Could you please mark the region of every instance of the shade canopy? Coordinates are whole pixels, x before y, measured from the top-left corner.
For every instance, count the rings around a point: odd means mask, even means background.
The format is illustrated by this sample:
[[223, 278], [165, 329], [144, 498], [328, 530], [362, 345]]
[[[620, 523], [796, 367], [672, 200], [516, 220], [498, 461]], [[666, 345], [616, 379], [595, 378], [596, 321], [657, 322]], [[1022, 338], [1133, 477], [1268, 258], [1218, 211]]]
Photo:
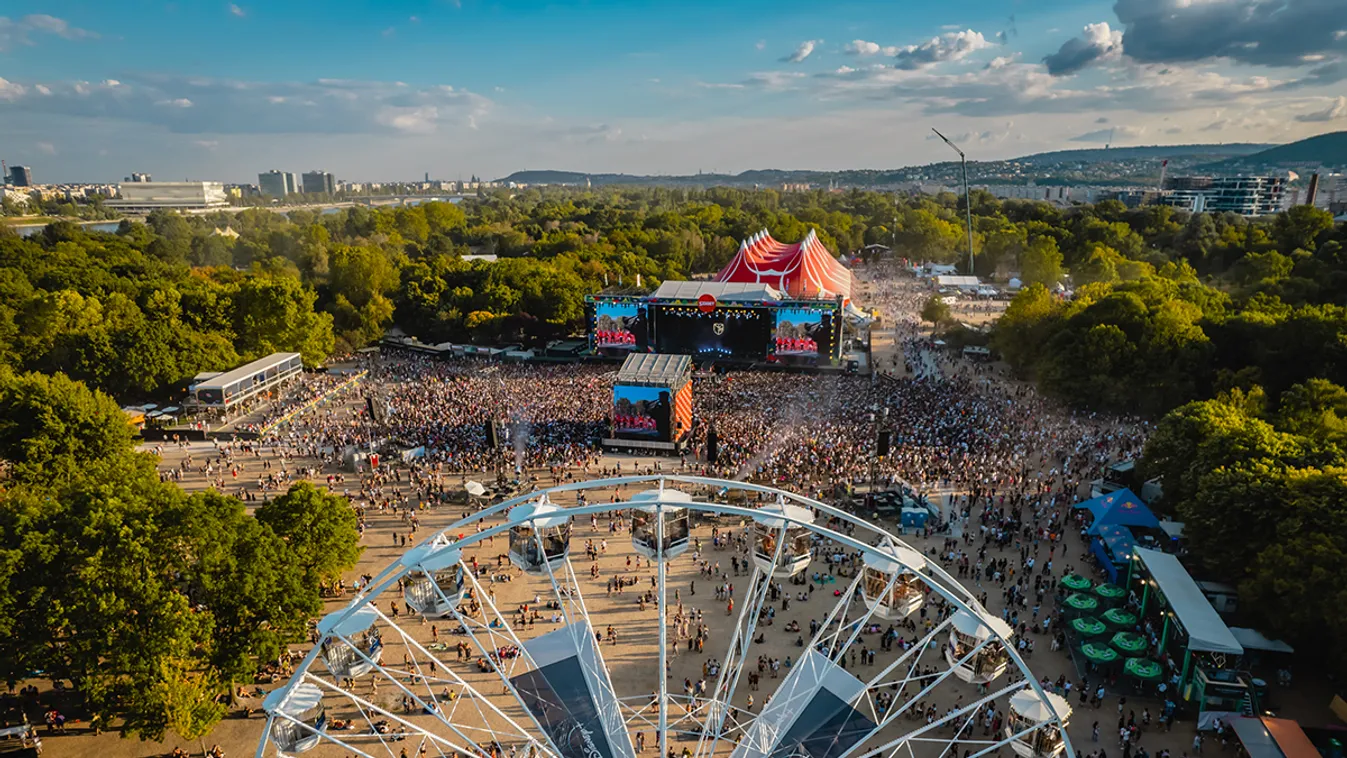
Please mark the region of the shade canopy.
[[1067, 606], [1077, 610], [1086, 611], [1093, 610], [1098, 607], [1098, 601], [1096, 598], [1080, 593], [1069, 595], [1064, 601]]
[[1124, 670], [1127, 674], [1142, 680], [1151, 681], [1160, 679], [1163, 672], [1161, 665], [1155, 661], [1145, 658], [1135, 657], [1128, 658], [1124, 665]]
[[485, 487], [481, 483], [474, 481], [469, 481], [465, 483], [464, 488], [470, 495], [476, 496], [480, 496], [484, 495], [486, 491]]
[[1117, 660], [1121, 657], [1117, 651], [1106, 645], [1094, 643], [1087, 643], [1081, 646], [1081, 653], [1089, 660], [1094, 663], [1109, 663]]
[[1087, 533], [1091, 535], [1098, 534], [1101, 526], [1112, 525], [1131, 527], [1159, 528], [1159, 520], [1143, 502], [1129, 489], [1124, 488], [1080, 503], [1073, 507], [1089, 510], [1095, 519]]
[[1094, 617], [1081, 617], [1071, 621], [1071, 627], [1081, 634], [1087, 636], [1097, 636], [1105, 633], [1107, 629], [1103, 623]]
[[1094, 588], [1094, 592], [1101, 597], [1108, 599], [1117, 599], [1125, 596], [1126, 592], [1123, 588], [1112, 584], [1102, 584]]
[[1137, 617], [1133, 614], [1119, 608], [1114, 608], [1108, 610], [1102, 614], [1102, 618], [1108, 623], [1118, 627], [1129, 627], [1134, 626], [1137, 622]]
[[1063, 577], [1060, 583], [1064, 587], [1075, 592], [1084, 591], [1090, 589], [1092, 583], [1090, 579], [1078, 574], [1070, 574]]
[[1118, 632], [1112, 636], [1110, 643], [1113, 647], [1125, 653], [1134, 655], [1143, 652], [1148, 648], [1149, 644], [1145, 638], [1138, 634], [1130, 632]]

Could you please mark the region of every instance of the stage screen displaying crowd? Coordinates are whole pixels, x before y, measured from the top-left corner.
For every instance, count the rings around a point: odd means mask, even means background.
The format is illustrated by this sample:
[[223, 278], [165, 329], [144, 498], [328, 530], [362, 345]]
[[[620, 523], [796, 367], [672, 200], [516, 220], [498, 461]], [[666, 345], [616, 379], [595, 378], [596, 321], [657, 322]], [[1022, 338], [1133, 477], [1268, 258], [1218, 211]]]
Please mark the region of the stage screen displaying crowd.
[[592, 345], [595, 349], [605, 351], [648, 351], [648, 337], [647, 307], [644, 303], [631, 301], [598, 300], [589, 305], [590, 336]]
[[613, 394], [613, 434], [616, 439], [631, 439], [672, 441], [673, 398], [668, 388], [626, 385], [614, 385]]

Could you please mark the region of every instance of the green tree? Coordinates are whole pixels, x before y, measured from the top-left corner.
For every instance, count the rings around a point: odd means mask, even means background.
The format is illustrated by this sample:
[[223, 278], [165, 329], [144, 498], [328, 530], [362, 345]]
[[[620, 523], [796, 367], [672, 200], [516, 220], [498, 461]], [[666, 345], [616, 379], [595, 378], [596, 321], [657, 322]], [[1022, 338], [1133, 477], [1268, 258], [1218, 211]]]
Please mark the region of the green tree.
[[50, 376], [34, 373], [18, 374], [0, 365], [0, 458], [12, 464], [20, 478], [38, 480], [57, 474], [59, 469], [79, 466], [126, 452], [131, 448], [133, 431], [124, 414], [112, 399], [60, 374]]
[[292, 485], [288, 492], [257, 509], [255, 518], [287, 543], [308, 585], [316, 586], [321, 582], [336, 581], [342, 572], [354, 566], [363, 549], [358, 545], [357, 518], [347, 499], [322, 490], [307, 482]]
[[1020, 269], [1022, 282], [1026, 285], [1041, 284], [1048, 287], [1054, 286], [1061, 280], [1063, 273], [1063, 257], [1054, 238], [1045, 236], [1039, 236], [1030, 241], [1020, 254]]
[[949, 305], [938, 295], [931, 295], [924, 304], [921, 311], [921, 318], [936, 327], [948, 323], [952, 320], [952, 314]]

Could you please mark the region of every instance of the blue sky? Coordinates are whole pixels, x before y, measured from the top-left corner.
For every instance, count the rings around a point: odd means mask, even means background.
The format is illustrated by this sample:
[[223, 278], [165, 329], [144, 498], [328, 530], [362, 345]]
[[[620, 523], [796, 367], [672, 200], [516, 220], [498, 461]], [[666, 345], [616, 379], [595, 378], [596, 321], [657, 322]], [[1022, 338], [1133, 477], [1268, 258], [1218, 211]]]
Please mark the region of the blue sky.
[[7, 0], [0, 13], [0, 157], [33, 167], [38, 181], [115, 180], [136, 170], [162, 177], [254, 180], [259, 170], [323, 168], [353, 180], [480, 175], [493, 177], [528, 168], [667, 173], [764, 168], [883, 168], [945, 160], [945, 147], [926, 138], [932, 125], [960, 140], [971, 157], [997, 158], [1080, 145], [1204, 142], [1284, 141], [1347, 126], [1347, 3], [1342, 0], [949, 0], [939, 3], [730, 0], [545, 2], [312, 0], [98, 2]]

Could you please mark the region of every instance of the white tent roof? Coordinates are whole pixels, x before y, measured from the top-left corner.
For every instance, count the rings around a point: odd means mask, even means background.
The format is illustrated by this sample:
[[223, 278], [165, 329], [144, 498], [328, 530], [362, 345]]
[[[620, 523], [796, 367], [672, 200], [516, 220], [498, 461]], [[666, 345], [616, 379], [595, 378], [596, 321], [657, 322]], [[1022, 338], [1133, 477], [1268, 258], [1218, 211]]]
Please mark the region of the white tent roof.
[[1240, 655], [1245, 651], [1176, 556], [1150, 549], [1136, 548], [1134, 552], [1159, 586], [1189, 637], [1189, 646], [1192, 650], [1235, 654]]
[[1269, 639], [1257, 630], [1250, 628], [1241, 628], [1231, 627], [1229, 630], [1243, 648], [1248, 649], [1289, 654], [1294, 653], [1293, 647], [1282, 641]]

